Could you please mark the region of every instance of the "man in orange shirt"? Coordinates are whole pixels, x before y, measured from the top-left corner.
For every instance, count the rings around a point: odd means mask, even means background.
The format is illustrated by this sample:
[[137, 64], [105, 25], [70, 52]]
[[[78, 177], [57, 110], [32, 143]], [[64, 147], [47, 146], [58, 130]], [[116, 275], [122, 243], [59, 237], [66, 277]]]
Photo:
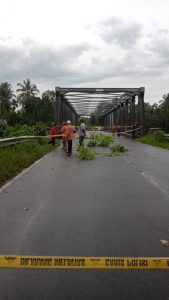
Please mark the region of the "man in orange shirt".
[[65, 152], [67, 149], [66, 140], [66, 136], [67, 126], [65, 122], [63, 122], [62, 125], [61, 131], [62, 135], [63, 149]]
[[71, 124], [71, 121], [69, 120], [67, 121], [66, 134], [65, 133], [68, 147], [68, 154], [66, 155], [71, 156], [72, 152], [72, 141], [74, 137], [74, 128]]

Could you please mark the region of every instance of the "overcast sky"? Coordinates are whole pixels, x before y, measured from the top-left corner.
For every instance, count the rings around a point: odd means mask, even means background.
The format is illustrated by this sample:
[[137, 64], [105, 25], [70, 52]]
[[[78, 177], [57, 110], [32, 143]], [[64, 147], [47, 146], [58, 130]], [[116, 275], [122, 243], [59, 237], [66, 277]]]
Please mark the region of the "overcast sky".
[[145, 86], [146, 91], [145, 100], [153, 103], [161, 99], [164, 94], [169, 93], [169, 0], [60, 0], [0, 0], [0, 82], [8, 81], [16, 89], [16, 83], [28, 78], [43, 92], [48, 89], [54, 90], [55, 86], [68, 87], [136, 87]]

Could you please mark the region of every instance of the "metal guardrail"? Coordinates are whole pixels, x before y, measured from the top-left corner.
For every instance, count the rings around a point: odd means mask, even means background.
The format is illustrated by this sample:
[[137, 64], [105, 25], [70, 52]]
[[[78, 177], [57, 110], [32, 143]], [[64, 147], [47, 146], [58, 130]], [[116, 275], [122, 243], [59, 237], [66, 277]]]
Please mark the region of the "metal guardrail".
[[16, 137], [6, 138], [0, 139], [0, 147], [4, 147], [7, 146], [12, 145], [23, 142], [35, 140], [39, 139], [39, 136], [18, 136], [20, 137]]

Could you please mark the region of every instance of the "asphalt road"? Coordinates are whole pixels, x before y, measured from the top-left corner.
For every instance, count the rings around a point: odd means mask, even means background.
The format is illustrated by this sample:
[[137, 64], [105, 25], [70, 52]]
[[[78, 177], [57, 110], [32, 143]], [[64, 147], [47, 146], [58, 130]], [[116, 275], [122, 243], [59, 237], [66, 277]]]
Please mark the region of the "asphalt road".
[[[107, 151], [99, 148], [96, 160], [90, 161], [81, 161], [76, 156], [66, 157], [61, 149], [57, 149], [46, 156], [20, 177], [0, 192], [0, 254], [27, 255], [80, 256], [134, 256], [169, 257], [169, 248], [164, 246], [160, 243], [161, 239], [169, 240], [169, 151], [141, 144], [135, 141], [121, 137], [117, 140], [130, 150], [126, 153], [117, 157], [109, 157], [102, 154]], [[169, 271], [159, 270], [55, 270], [15, 269], [0, 269], [0, 300], [35, 300], [47, 300], [112, 299], [165, 300], [169, 299]]]

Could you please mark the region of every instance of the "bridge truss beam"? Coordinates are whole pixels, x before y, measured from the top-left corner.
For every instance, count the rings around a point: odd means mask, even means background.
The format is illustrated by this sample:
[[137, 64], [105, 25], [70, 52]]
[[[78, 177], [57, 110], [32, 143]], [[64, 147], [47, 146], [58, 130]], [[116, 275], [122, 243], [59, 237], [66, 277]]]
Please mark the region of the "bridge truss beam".
[[[113, 125], [130, 126], [139, 125], [144, 132], [144, 95], [145, 89], [144, 87], [136, 88], [64, 88], [56, 87], [56, 95], [55, 116], [57, 124], [60, 124], [68, 119], [70, 119], [76, 125], [78, 121], [78, 117], [82, 115], [89, 116], [92, 114], [100, 116], [105, 127], [112, 128]], [[104, 103], [104, 110], [98, 113], [97, 112], [97, 108], [99, 103]]]

